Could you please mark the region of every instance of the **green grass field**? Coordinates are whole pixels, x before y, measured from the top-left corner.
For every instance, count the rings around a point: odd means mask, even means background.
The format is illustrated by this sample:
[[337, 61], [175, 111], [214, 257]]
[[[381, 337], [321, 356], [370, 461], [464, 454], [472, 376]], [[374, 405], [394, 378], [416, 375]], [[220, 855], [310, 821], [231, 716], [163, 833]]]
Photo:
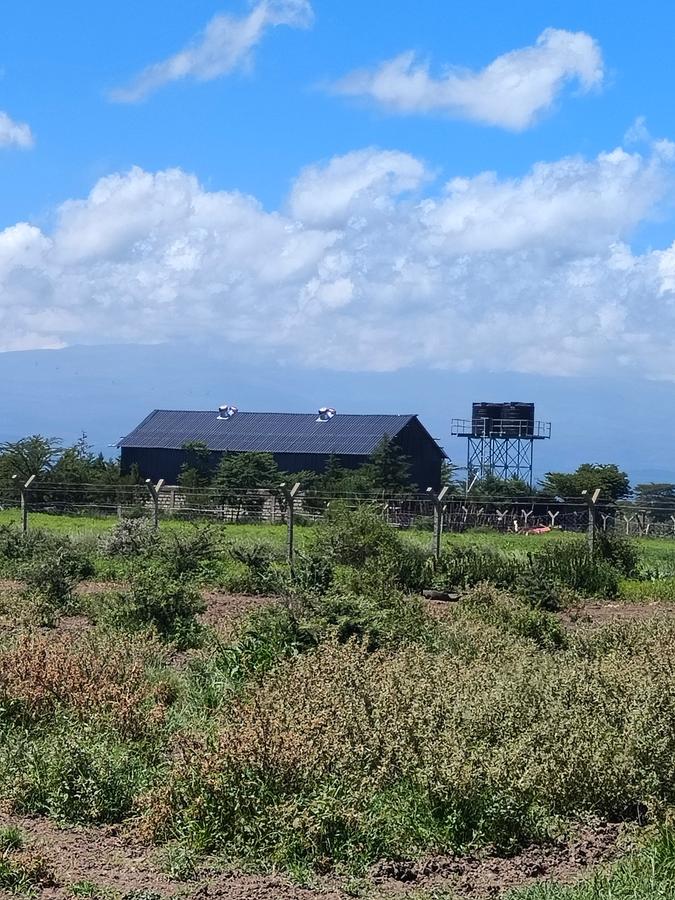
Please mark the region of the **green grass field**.
[[[570, 532], [554, 532], [542, 535], [529, 535], [478, 530], [461, 533], [443, 534], [443, 544], [459, 546], [491, 546], [498, 549], [520, 553], [536, 552], [540, 548], [552, 542], [576, 540], [580, 535]], [[37, 512], [29, 515], [29, 527], [44, 529], [71, 536], [100, 535], [112, 529], [118, 521], [114, 516], [57, 515]], [[644, 537], [633, 539], [639, 548], [645, 569], [657, 571], [662, 575], [675, 575], [675, 536], [671, 538]], [[253, 543], [266, 543], [282, 547], [286, 540], [286, 525], [256, 524], [227, 524], [221, 526], [228, 539]], [[430, 547], [432, 543], [431, 531], [410, 529], [402, 532], [405, 539], [425, 547]], [[20, 514], [18, 509], [0, 510], [0, 524], [20, 524]], [[191, 529], [191, 523], [183, 520], [166, 518], [161, 521], [161, 529]], [[298, 525], [295, 530], [296, 544], [300, 549], [313, 526]]]

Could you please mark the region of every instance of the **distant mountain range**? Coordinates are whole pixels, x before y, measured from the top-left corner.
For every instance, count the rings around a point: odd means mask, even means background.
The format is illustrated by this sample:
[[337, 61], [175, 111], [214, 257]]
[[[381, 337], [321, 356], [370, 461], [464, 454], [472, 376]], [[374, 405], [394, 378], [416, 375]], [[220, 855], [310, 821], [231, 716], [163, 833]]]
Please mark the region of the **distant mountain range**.
[[27, 434], [40, 433], [72, 441], [85, 431], [94, 447], [115, 456], [114, 444], [154, 408], [215, 409], [225, 401], [250, 410], [309, 411], [328, 404], [343, 412], [416, 413], [457, 464], [464, 465], [466, 445], [449, 434], [452, 417], [470, 417], [472, 401], [535, 401], [537, 418], [553, 421], [552, 439], [536, 446], [535, 468], [539, 474], [549, 470], [571, 470], [582, 462], [615, 462], [628, 472], [632, 481], [675, 481], [675, 384], [615, 378], [571, 378], [494, 373], [459, 373], [443, 370], [402, 369], [396, 372], [343, 372], [280, 364], [267, 356], [254, 357], [208, 346], [166, 344], [147, 346], [82, 346], [53, 351], [27, 351], [0, 354], [0, 381], [3, 385], [0, 422], [0, 440], [13, 440]]

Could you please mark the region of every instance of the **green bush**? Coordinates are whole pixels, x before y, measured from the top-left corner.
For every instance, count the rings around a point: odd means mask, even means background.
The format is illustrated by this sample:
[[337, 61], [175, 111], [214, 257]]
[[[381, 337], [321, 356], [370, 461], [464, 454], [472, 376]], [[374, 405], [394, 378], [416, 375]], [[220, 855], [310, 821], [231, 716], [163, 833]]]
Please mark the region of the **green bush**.
[[350, 506], [339, 502], [332, 503], [325, 521], [316, 528], [313, 537], [312, 548], [317, 554], [338, 564], [361, 567], [371, 558], [379, 558], [388, 553], [394, 553], [401, 548], [400, 538], [371, 505]]
[[545, 650], [556, 650], [567, 646], [567, 638], [565, 630], [558, 617], [548, 612], [543, 608], [533, 607], [530, 600], [524, 602], [515, 596], [509, 596], [487, 583], [475, 587], [464, 595], [456, 613], [461, 617], [475, 617], [505, 633], [530, 640], [538, 647]]
[[358, 637], [370, 651], [384, 647], [396, 648], [411, 643], [433, 640], [436, 632], [436, 623], [430, 618], [422, 601], [415, 597], [407, 597], [399, 592], [390, 591], [380, 598], [370, 597], [357, 593], [335, 590], [319, 598], [308, 601], [304, 614], [310, 631], [323, 641], [330, 636], [342, 643]]
[[600, 557], [593, 558], [587, 545], [582, 539], [572, 541], [546, 544], [539, 552], [527, 555], [533, 576], [566, 586], [583, 595], [595, 595], [609, 598], [617, 595], [619, 586], [619, 572], [608, 562]]
[[522, 569], [522, 563], [515, 557], [491, 548], [468, 545], [470, 546], [451, 546], [444, 549], [436, 567], [433, 586], [440, 590], [470, 587], [485, 582], [489, 582], [497, 586], [510, 587], [515, 583]]
[[198, 590], [186, 579], [176, 577], [159, 566], [145, 566], [137, 569], [134, 573], [128, 588], [113, 595], [103, 616], [116, 625], [132, 630], [152, 627], [162, 640], [174, 642], [183, 647], [192, 645], [199, 639], [201, 628], [196, 618], [206, 607]]
[[618, 534], [605, 531], [597, 531], [595, 537], [595, 552], [597, 558], [609, 564], [623, 576], [629, 578], [637, 576], [640, 568], [640, 553], [635, 543]]
[[158, 546], [158, 556], [168, 571], [176, 577], [195, 576], [206, 573], [208, 569], [208, 564], [213, 558], [216, 548], [216, 530], [213, 526], [205, 525], [193, 525], [186, 529], [166, 531], [162, 536]]
[[159, 535], [152, 522], [146, 518], [132, 518], [128, 517], [122, 519], [108, 532], [100, 538], [99, 545], [100, 551], [107, 556], [135, 557], [150, 553], [155, 549], [159, 539]]
[[292, 592], [301, 596], [316, 595], [321, 595], [328, 591], [333, 582], [335, 571], [331, 560], [316, 552], [296, 551], [294, 558], [293, 569], [290, 581]]
[[28, 588], [41, 591], [53, 601], [66, 603], [71, 600], [74, 587], [81, 580], [92, 575], [94, 570], [90, 560], [67, 543], [23, 564], [20, 570], [20, 575]]
[[619, 595], [621, 599], [637, 603], [652, 602], [675, 602], [675, 578], [661, 578], [653, 580], [637, 580], [625, 579], [620, 582]]
[[0, 558], [4, 561], [12, 561], [24, 558], [25, 550], [25, 546], [24, 537], [19, 529], [15, 526], [11, 524], [0, 524]]
[[261, 594], [278, 593], [287, 582], [287, 578], [282, 561], [283, 557], [279, 551], [267, 544], [257, 543], [250, 544], [244, 543], [231, 543], [228, 548], [229, 554], [233, 560], [245, 567], [246, 575], [243, 584], [252, 593]]
[[299, 654], [316, 645], [317, 639], [310, 626], [306, 624], [287, 606], [275, 605], [251, 613], [242, 623], [231, 646], [220, 649], [218, 654], [220, 669], [227, 671], [230, 681], [240, 683], [250, 676], [262, 674], [270, 670], [282, 659]]
[[60, 821], [75, 823], [109, 823], [122, 821], [132, 811], [134, 800], [148, 783], [149, 771], [147, 763], [140, 754], [113, 734], [79, 721], [72, 723], [65, 721], [54, 729], [31, 734], [17, 733], [10, 735], [0, 750], [0, 789], [20, 813], [48, 815]]

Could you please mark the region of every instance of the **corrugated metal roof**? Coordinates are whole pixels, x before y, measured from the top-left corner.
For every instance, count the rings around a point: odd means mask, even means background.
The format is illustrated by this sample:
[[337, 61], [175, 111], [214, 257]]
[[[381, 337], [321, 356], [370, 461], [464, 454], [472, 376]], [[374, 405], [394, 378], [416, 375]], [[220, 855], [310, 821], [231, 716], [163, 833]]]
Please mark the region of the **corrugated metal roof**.
[[250, 451], [277, 453], [304, 453], [358, 455], [370, 455], [385, 435], [393, 438], [411, 421], [415, 419], [416, 415], [360, 415], [338, 414], [327, 421], [317, 423], [317, 414], [238, 412], [230, 419], [218, 419], [216, 411], [153, 410], [133, 431], [120, 441], [119, 447], [179, 449], [188, 441], [203, 441], [211, 450], [243, 452]]

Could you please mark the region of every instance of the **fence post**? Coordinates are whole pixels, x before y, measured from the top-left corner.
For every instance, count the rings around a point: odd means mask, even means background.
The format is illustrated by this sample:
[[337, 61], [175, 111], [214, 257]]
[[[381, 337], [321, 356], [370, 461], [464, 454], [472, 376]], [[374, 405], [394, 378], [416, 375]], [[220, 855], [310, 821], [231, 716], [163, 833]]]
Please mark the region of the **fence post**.
[[434, 520], [433, 524], [434, 542], [434, 559], [439, 560], [441, 553], [441, 540], [443, 525], [443, 514], [446, 504], [442, 501], [450, 488], [446, 484], [437, 495], [431, 487], [427, 488], [427, 492], [431, 497], [434, 508]]
[[287, 559], [292, 569], [294, 556], [294, 507], [295, 497], [301, 487], [300, 483], [296, 483], [289, 489], [288, 485], [284, 482], [280, 486], [284, 494], [287, 505]]
[[589, 550], [593, 558], [595, 551], [596, 517], [595, 509], [600, 493], [600, 489], [596, 489], [591, 495], [587, 490], [582, 491], [582, 496], [586, 497], [588, 505], [588, 529], [587, 533]]
[[[28, 491], [36, 478], [36, 475], [31, 475], [25, 483], [20, 488], [21, 529], [23, 534], [26, 534], [28, 530]], [[11, 477], [14, 480], [18, 479], [18, 474]]]
[[159, 525], [159, 494], [164, 484], [164, 479], [160, 479], [155, 486], [149, 478], [145, 480], [145, 484], [151, 497], [153, 504], [153, 524], [155, 529], [157, 529]]

